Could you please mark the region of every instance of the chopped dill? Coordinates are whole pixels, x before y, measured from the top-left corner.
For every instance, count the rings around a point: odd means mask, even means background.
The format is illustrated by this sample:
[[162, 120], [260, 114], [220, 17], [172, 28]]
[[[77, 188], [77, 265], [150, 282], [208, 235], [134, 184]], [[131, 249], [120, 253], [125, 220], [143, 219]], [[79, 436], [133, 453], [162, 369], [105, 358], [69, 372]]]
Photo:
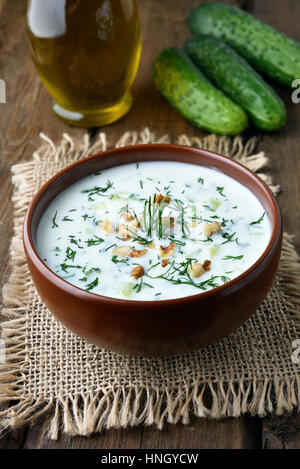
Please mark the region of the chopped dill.
[[52, 219], [52, 229], [58, 227], [58, 224], [56, 222], [57, 212], [56, 210], [54, 217]]
[[226, 239], [227, 240], [222, 243], [220, 244], [225, 244], [229, 242], [233, 242], [234, 241], [233, 238], [236, 233], [236, 232], [232, 233], [231, 235], [227, 233], [223, 233], [222, 236], [222, 237]]
[[83, 246], [80, 246], [79, 243], [81, 241], [80, 238], [78, 242], [78, 240], [76, 240], [75, 236], [71, 235], [69, 236], [70, 240], [70, 243], [75, 244], [79, 249], [83, 249]]
[[215, 288], [221, 285], [217, 283], [217, 279], [220, 279], [223, 284], [230, 280], [228, 277], [222, 276], [211, 276], [210, 278], [199, 283], [196, 283], [192, 278], [189, 272], [192, 267], [193, 263], [197, 259], [190, 258], [185, 261], [178, 263], [173, 261], [167, 271], [162, 274], [157, 276], [153, 276], [149, 275], [149, 269], [146, 275], [150, 278], [154, 279], [159, 278], [166, 280], [175, 285], [182, 284], [190, 285], [205, 291], [209, 287]]
[[132, 241], [137, 242], [142, 245], [147, 245], [152, 243], [153, 241], [153, 239], [149, 239], [148, 241], [148, 239], [141, 236], [136, 236], [135, 234], [132, 238]]
[[116, 264], [121, 263], [127, 264], [128, 266], [128, 259], [119, 259], [117, 255], [113, 255], [111, 261]]
[[243, 255], [237, 256], [232, 256], [228, 255], [224, 257], [223, 260], [240, 260], [244, 257]]
[[87, 266], [86, 266], [82, 269], [83, 270], [81, 271], [87, 275], [89, 275], [94, 272], [99, 273], [100, 273], [101, 270], [99, 269], [101, 268], [93, 267], [88, 270], [87, 271]]
[[222, 217], [221, 227], [225, 227], [228, 222], [229, 224], [229, 220], [227, 219], [225, 219]]
[[88, 195], [88, 201], [94, 201], [94, 200], [93, 196], [96, 195], [101, 196], [105, 193], [111, 188], [113, 187], [113, 183], [112, 182], [108, 180], [106, 186], [104, 187], [96, 186], [90, 189], [87, 189], [80, 192], [85, 193], [89, 194]]
[[91, 283], [87, 284], [85, 289], [88, 291], [92, 290], [92, 289], [98, 285], [98, 277], [96, 277]]
[[223, 192], [224, 191], [224, 187], [218, 187], [220, 186], [216, 187], [217, 192], [223, 197], [225, 198], [226, 197]]
[[265, 212], [264, 212], [261, 217], [257, 220], [250, 223], [250, 225], [254, 225], [259, 224], [261, 223], [265, 216]]
[[142, 289], [143, 288], [145, 287], [154, 288], [153, 286], [145, 282], [141, 279], [140, 278], [140, 282], [136, 284], [133, 288], [138, 294]]
[[82, 215], [82, 217], [84, 220], [85, 221], [88, 219], [92, 219], [95, 217], [91, 216], [87, 215], [89, 214], [84, 214], [86, 215]]
[[60, 263], [61, 270], [67, 273], [68, 273], [68, 269], [72, 268], [81, 269], [82, 269], [82, 266], [78, 265], [70, 265], [63, 263], [61, 265]]
[[88, 239], [88, 240], [84, 242], [86, 243], [88, 247], [96, 245], [98, 245], [104, 242], [104, 239], [101, 238], [95, 235], [95, 238]]
[[186, 244], [186, 242], [176, 239], [175, 239], [172, 237], [167, 238], [172, 242], [173, 242], [178, 246], [185, 246]]
[[65, 254], [66, 256], [65, 261], [68, 260], [74, 261], [76, 255], [76, 251], [71, 249], [70, 247], [67, 247]]
[[115, 243], [111, 245], [104, 250], [106, 252], [113, 247], [117, 245]]
[[205, 242], [213, 242], [213, 239], [210, 237], [206, 237], [208, 238], [204, 240], [200, 240], [200, 241]]

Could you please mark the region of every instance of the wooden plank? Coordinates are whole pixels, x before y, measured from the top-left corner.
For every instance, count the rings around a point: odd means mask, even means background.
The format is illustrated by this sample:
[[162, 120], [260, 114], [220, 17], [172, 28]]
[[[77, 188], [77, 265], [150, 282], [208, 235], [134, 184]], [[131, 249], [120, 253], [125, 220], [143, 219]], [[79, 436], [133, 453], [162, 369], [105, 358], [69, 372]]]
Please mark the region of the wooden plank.
[[262, 425], [262, 447], [265, 449], [300, 449], [300, 420], [299, 415], [290, 416], [278, 417], [270, 419], [264, 419]]
[[0, 215], [1, 219], [0, 234], [2, 242], [0, 246], [0, 257], [3, 261], [0, 267], [0, 277], [2, 285], [7, 273], [8, 257], [7, 259], [8, 247], [12, 233], [12, 208], [11, 201], [12, 187], [10, 181], [10, 166], [20, 160], [29, 160], [41, 141], [38, 134], [42, 131], [55, 140], [59, 139], [63, 131], [75, 136], [83, 135], [84, 130], [71, 128], [58, 120], [53, 114], [50, 108], [51, 99], [42, 86], [30, 58], [25, 32], [25, 12], [26, 2], [19, 0], [12, 2], [8, 0], [2, 0], [0, 12], [0, 42], [1, 46], [0, 63], [0, 77], [6, 81], [7, 91], [7, 104], [0, 104], [0, 174], [1, 178], [0, 197], [2, 202], [0, 206]]
[[133, 449], [140, 448], [149, 449], [153, 448], [166, 449], [178, 449], [182, 448], [199, 449], [226, 449], [256, 448], [260, 446], [261, 432], [261, 423], [259, 419], [246, 417], [239, 419], [229, 419], [221, 421], [215, 421], [204, 419], [193, 419], [193, 422], [186, 427], [181, 424], [175, 425], [168, 425], [161, 431], [151, 427], [135, 427], [135, 428], [105, 431], [100, 434], [93, 435], [88, 438], [75, 436], [71, 438], [66, 435], [61, 435], [57, 441], [48, 440], [43, 423], [42, 421], [29, 429], [24, 445], [28, 449], [36, 448], [41, 449], [75, 448], [84, 449], [90, 448], [95, 449], [99, 448], [106, 449], [123, 449], [128, 448]]
[[195, 449], [226, 449], [257, 448], [260, 443], [260, 421], [257, 419], [252, 419], [245, 417], [238, 419], [228, 419], [220, 421], [216, 421], [204, 419], [193, 419], [193, 421], [189, 426], [177, 425], [167, 425], [163, 431], [154, 430], [149, 428], [144, 429], [142, 441], [142, 447], [148, 449], [154, 448], [173, 449], [180, 449], [184, 448]]
[[57, 441], [50, 441], [43, 432], [43, 427], [42, 422], [29, 430], [25, 443], [25, 448], [30, 449], [34, 448], [45, 449], [71, 448], [82, 449], [112, 449], [135, 449], [139, 448], [146, 449], [180, 449], [184, 448], [195, 449], [225, 449], [256, 448], [260, 445], [261, 431], [261, 423], [259, 419], [245, 417], [240, 419], [228, 419], [221, 421], [215, 421], [204, 419], [193, 419], [192, 423], [187, 426], [181, 424], [173, 425], [167, 425], [162, 431], [152, 427], [138, 427], [127, 429], [113, 430], [105, 431], [100, 434], [93, 435], [88, 438], [82, 437], [74, 437], [70, 438], [65, 435], [61, 435]]
[[[281, 185], [283, 191], [279, 198], [279, 202], [281, 206], [285, 230], [296, 235], [295, 241], [298, 252], [300, 252], [300, 164], [299, 156], [300, 140], [300, 104], [293, 104], [291, 98], [291, 92], [278, 86], [276, 89], [283, 99], [287, 107], [288, 113], [288, 122], [284, 128], [274, 134], [263, 134], [259, 147], [266, 152], [270, 159], [270, 168], [275, 181]], [[284, 2], [276, 0], [255, 1], [255, 13], [257, 17], [290, 36], [300, 43], [300, 33], [296, 19], [300, 12], [299, 1], [291, 0]], [[262, 425], [262, 448], [283, 449], [300, 448], [300, 415], [264, 419]]]
[[1, 436], [0, 443], [0, 450], [5, 449], [23, 449], [27, 433], [27, 429], [23, 428], [15, 430], [4, 432], [5, 433]]
[[[7, 91], [7, 104], [0, 104], [0, 176], [1, 180], [0, 189], [0, 237], [1, 241], [0, 246], [0, 296], [2, 287], [9, 273], [8, 250], [13, 231], [12, 216], [13, 210], [11, 201], [12, 191], [10, 166], [21, 160], [29, 160], [40, 143], [39, 133], [42, 131], [55, 140], [59, 139], [63, 131], [75, 136], [83, 135], [84, 130], [71, 128], [59, 121], [53, 114], [50, 108], [51, 99], [42, 86], [31, 61], [25, 31], [25, 15], [26, 3], [22, 0], [0, 0], [0, 78], [5, 80]], [[0, 439], [0, 448], [13, 448], [22, 447], [26, 433], [26, 429], [3, 434]]]
[[143, 430], [142, 426], [133, 428], [106, 431], [100, 434], [94, 434], [88, 437], [76, 436], [72, 437], [62, 434], [57, 441], [50, 440], [45, 433], [43, 426], [43, 422], [40, 422], [30, 429], [24, 443], [24, 448], [29, 449], [57, 449], [61, 448], [82, 449], [109, 449], [113, 448], [122, 449], [137, 449], [141, 447]]

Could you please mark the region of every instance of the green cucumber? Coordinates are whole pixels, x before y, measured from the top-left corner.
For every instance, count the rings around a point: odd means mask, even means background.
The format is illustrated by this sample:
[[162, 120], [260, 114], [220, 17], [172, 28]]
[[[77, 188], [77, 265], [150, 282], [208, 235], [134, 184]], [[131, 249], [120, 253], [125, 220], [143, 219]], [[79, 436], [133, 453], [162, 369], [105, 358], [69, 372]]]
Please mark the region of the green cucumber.
[[286, 121], [287, 115], [285, 107], [282, 101], [274, 91], [250, 65], [228, 45], [221, 40], [211, 36], [201, 35], [197, 35], [189, 39], [185, 44], [184, 48], [194, 62], [205, 74], [216, 85], [235, 101], [243, 107], [249, 115], [255, 126], [263, 130], [272, 131], [282, 127]]
[[193, 34], [201, 34], [212, 35], [223, 40], [237, 51], [241, 55], [245, 58], [258, 70], [286, 85], [291, 86], [293, 81], [300, 77], [300, 44], [261, 21], [255, 18], [250, 14], [237, 8], [219, 2], [203, 3], [192, 10], [188, 18], [189, 26]]
[[211, 132], [226, 135], [235, 135], [240, 133], [247, 127], [248, 121], [247, 115], [242, 108], [227, 97], [222, 91], [215, 88], [212, 84], [198, 69], [184, 51], [174, 48], [170, 48], [162, 51], [156, 59], [153, 65], [153, 78], [157, 87], [179, 113], [188, 120], [197, 126]]

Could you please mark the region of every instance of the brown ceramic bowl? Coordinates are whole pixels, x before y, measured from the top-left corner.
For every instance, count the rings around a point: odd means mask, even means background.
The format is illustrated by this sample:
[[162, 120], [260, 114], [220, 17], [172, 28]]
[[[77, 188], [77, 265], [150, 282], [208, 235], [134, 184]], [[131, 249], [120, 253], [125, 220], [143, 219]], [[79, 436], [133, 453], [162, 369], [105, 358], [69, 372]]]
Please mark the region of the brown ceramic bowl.
[[[138, 145], [109, 150], [80, 161], [68, 167], [49, 180], [39, 191], [31, 203], [25, 218], [23, 236], [25, 251], [33, 280], [38, 292], [51, 312], [68, 328], [85, 339], [99, 346], [117, 351], [141, 355], [152, 355], [171, 354], [189, 350], [214, 343], [240, 326], [256, 309], [266, 296], [272, 284], [279, 261], [282, 239], [282, 222], [278, 205], [271, 191], [260, 178], [235, 161], [215, 153], [197, 148], [173, 145], [154, 144], [156, 145]], [[252, 191], [260, 201], [271, 222], [272, 230], [270, 242], [262, 255], [253, 266], [236, 278], [222, 286], [196, 295], [172, 300], [154, 301], [138, 301], [109, 298], [86, 291], [72, 285], [58, 276], [47, 267], [39, 256], [35, 248], [35, 237], [39, 221], [46, 207], [59, 193], [78, 180], [96, 171], [128, 163], [150, 160], [163, 160], [180, 161], [215, 168], [237, 180]]]

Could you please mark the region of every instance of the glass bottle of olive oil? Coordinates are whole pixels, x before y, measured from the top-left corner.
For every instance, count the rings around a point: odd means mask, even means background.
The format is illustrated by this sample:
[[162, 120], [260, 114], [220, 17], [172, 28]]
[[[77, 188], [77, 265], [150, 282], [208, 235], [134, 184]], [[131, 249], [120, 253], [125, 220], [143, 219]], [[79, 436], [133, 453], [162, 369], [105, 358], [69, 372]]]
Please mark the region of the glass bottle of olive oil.
[[54, 99], [53, 109], [57, 116], [70, 124], [85, 127], [100, 126], [114, 122], [127, 113], [131, 106], [132, 100], [130, 89], [138, 68], [141, 46], [139, 17], [135, 0], [28, 0], [27, 27], [33, 60], [43, 84]]

